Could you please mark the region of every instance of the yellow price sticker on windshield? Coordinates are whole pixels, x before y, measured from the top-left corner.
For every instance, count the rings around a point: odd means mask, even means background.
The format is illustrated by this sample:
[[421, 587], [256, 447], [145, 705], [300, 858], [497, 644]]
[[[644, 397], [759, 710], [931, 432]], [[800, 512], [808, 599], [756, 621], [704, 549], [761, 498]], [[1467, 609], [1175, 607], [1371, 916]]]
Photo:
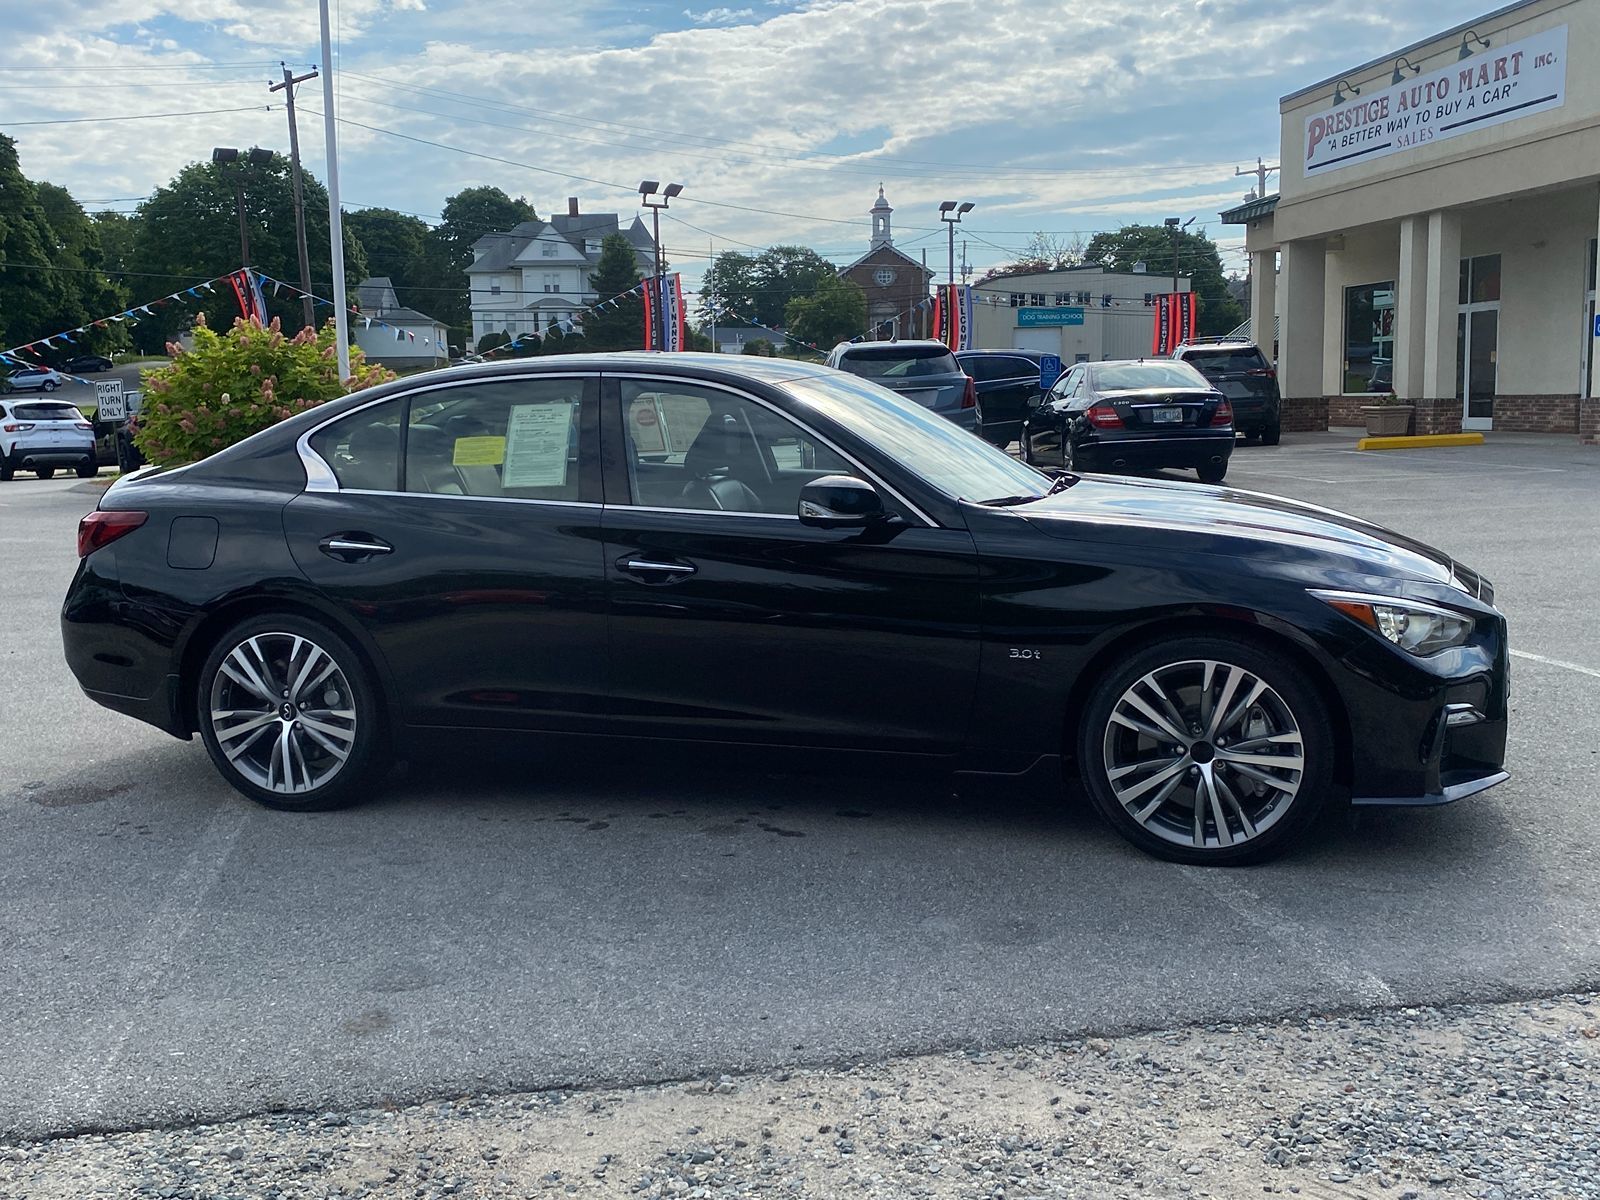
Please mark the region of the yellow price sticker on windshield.
[[505, 438], [501, 436], [476, 436], [457, 439], [454, 445], [453, 466], [490, 466], [502, 464], [505, 456]]

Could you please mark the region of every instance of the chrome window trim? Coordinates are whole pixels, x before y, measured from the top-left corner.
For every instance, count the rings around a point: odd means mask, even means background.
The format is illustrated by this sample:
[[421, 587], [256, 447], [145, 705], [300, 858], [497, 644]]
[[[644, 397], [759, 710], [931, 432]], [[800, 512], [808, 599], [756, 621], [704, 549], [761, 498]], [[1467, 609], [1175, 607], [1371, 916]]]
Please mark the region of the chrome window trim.
[[[436, 493], [403, 493], [341, 488], [330, 465], [308, 445], [311, 438], [329, 426], [373, 407], [396, 400], [409, 401], [412, 397], [434, 391], [480, 385], [484, 383], [516, 380], [599, 379], [601, 373], [597, 371], [571, 371], [567, 372], [527, 372], [511, 374], [499, 374], [483, 379], [455, 380], [433, 383], [388, 394], [339, 413], [309, 429], [296, 440], [296, 450], [307, 475], [306, 492], [364, 491], [368, 494], [401, 495], [428, 495]], [[455, 498], [516, 500], [508, 497], [457, 497]], [[543, 503], [568, 503], [563, 501], [537, 501]]]
[[483, 496], [462, 494], [427, 492], [407, 492], [370, 489], [340, 488], [336, 490], [343, 494], [363, 496], [378, 496], [396, 498], [519, 504], [546, 505], [595, 509], [604, 507], [602, 503], [527, 497]]
[[[727, 384], [673, 375], [657, 375], [631, 372], [627, 373], [603, 372], [605, 376], [618, 382], [644, 380], [684, 384], [713, 389], [744, 399], [763, 407], [796, 426], [825, 446], [860, 473], [862, 477], [889, 494], [930, 528], [944, 528], [919, 507], [862, 465], [835, 443], [792, 414], [759, 397]], [[692, 513], [703, 515], [714, 511], [718, 515], [739, 515], [798, 520], [798, 514], [739, 513], [732, 514], [730, 510], [652, 508], [630, 504], [618, 506], [648, 511]]]

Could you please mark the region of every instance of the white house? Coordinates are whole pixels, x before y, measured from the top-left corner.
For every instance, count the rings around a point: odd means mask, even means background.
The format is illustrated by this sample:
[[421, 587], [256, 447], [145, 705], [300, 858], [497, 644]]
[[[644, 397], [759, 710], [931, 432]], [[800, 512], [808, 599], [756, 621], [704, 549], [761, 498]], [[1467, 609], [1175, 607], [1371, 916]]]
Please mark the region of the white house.
[[368, 359], [400, 372], [428, 368], [448, 361], [448, 331], [444, 325], [430, 316], [401, 305], [389, 277], [371, 277], [357, 286], [357, 301], [361, 315], [350, 317], [351, 338]]
[[509, 232], [486, 234], [473, 245], [474, 262], [468, 267], [473, 344], [487, 334], [503, 332], [515, 336], [543, 331], [600, 299], [589, 282], [599, 262], [603, 238], [620, 231], [634, 249], [642, 275], [654, 272], [655, 245], [645, 225], [637, 216], [623, 229], [617, 213], [580, 213], [577, 198], [569, 198], [567, 214], [521, 223]]

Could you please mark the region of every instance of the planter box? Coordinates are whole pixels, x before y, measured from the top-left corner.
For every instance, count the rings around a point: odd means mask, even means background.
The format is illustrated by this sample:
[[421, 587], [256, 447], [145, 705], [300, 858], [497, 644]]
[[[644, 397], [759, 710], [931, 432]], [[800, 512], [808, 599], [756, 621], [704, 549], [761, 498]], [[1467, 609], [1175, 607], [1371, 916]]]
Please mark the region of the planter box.
[[1410, 405], [1365, 405], [1361, 407], [1368, 435], [1375, 437], [1403, 436], [1409, 433], [1414, 406]]

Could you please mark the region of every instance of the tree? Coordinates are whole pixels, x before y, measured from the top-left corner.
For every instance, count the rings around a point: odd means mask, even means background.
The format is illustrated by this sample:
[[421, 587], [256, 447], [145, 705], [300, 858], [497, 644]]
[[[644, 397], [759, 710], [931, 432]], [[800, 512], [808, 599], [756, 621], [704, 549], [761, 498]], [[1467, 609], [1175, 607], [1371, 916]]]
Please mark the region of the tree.
[[761, 338], [755, 338], [743, 344], [741, 355], [774, 357], [774, 347], [771, 341]]
[[1015, 262], [989, 269], [977, 280], [980, 284], [995, 279], [1024, 274], [1035, 274], [1079, 265], [1085, 261], [1086, 246], [1080, 235], [1075, 234], [1069, 239], [1043, 231], [1035, 231]]
[[431, 251], [428, 244], [429, 226], [419, 218], [387, 208], [371, 208], [344, 214], [344, 228], [359, 241], [364, 250], [369, 270], [374, 274], [390, 277], [401, 303], [431, 313], [428, 303], [419, 296], [413, 296], [410, 290], [428, 270]]
[[[584, 340], [587, 348], [597, 350], [639, 349], [643, 347], [643, 300], [638, 294], [629, 294], [602, 309], [593, 310], [585, 316], [583, 323]], [[595, 273], [590, 276], [590, 284], [602, 305], [635, 287], [640, 281], [636, 255], [632, 246], [621, 233], [611, 233], [603, 239]]]
[[[158, 284], [165, 290], [180, 291], [185, 282], [218, 277], [240, 267], [241, 250], [235, 209], [234, 172], [239, 172], [245, 187], [245, 212], [253, 268], [298, 287], [299, 275], [291, 176], [286, 159], [276, 155], [267, 166], [239, 168], [236, 164], [194, 163], [182, 169], [169, 185], [159, 188], [139, 207], [133, 253], [135, 270], [165, 278]], [[309, 172], [304, 174], [304, 202], [313, 293], [327, 300], [348, 300], [332, 296], [327, 192]], [[185, 322], [192, 307], [166, 306], [134, 329], [135, 339], [144, 349], [158, 350]], [[218, 286], [201, 306], [213, 328], [227, 328], [240, 311], [230, 288]], [[347, 285], [351, 290], [367, 275], [365, 253], [350, 229], [346, 229], [343, 250]], [[286, 289], [275, 296], [267, 289], [268, 311], [298, 329], [302, 309], [298, 295]]]
[[[1199, 232], [1179, 231], [1177, 245], [1178, 272], [1190, 279], [1191, 290], [1200, 298], [1197, 332], [1204, 337], [1228, 333], [1243, 321], [1243, 309], [1229, 293], [1216, 244], [1206, 236], [1203, 227]], [[1164, 277], [1170, 281], [1173, 269], [1174, 251], [1172, 231], [1162, 225], [1129, 225], [1116, 232], [1095, 234], [1086, 251], [1088, 260], [1102, 262], [1116, 271], [1131, 271], [1136, 263], [1144, 263], [1154, 282]], [[1168, 289], [1158, 285], [1151, 290], [1164, 291]]]
[[448, 326], [452, 341], [464, 345], [470, 337], [472, 322], [467, 269], [473, 262], [472, 247], [482, 236], [507, 233], [521, 222], [537, 219], [534, 206], [523, 197], [513, 198], [495, 186], [469, 187], [447, 198], [441, 210], [441, 221], [424, 237], [424, 254], [407, 282], [416, 298], [407, 301]]
[[753, 256], [730, 252], [719, 255], [706, 276], [701, 289], [703, 298], [699, 313], [703, 320], [711, 315], [709, 300], [714, 296], [719, 309], [742, 320], [752, 319], [764, 325], [779, 326], [783, 323], [789, 302], [797, 296], [810, 296], [816, 291], [821, 280], [837, 276], [834, 266], [811, 248], [795, 245], [772, 246]]
[[[59, 306], [44, 317], [50, 333], [105, 318], [123, 307], [121, 294], [101, 270], [103, 257], [97, 228], [66, 189], [46, 181], [35, 184], [35, 191], [51, 235], [51, 267], [64, 276], [55, 292]], [[128, 337], [125, 324], [112, 321], [100, 329], [78, 337], [78, 346], [102, 352], [127, 345]]]
[[144, 375], [145, 402], [133, 422], [134, 442], [147, 459], [162, 466], [197, 461], [276, 423], [341, 395], [394, 378], [393, 372], [365, 363], [361, 350], [351, 347], [351, 378], [341, 382], [334, 350], [334, 327], [330, 321], [319, 331], [303, 328], [292, 338], [284, 336], [277, 318], [268, 327], [236, 318], [230, 332], [218, 335], [201, 320], [194, 330], [194, 350], [186, 352], [175, 346], [172, 365]]
[[864, 293], [858, 285], [835, 274], [831, 269], [818, 281], [811, 295], [796, 297], [790, 300], [785, 311], [787, 330], [791, 336], [821, 348], [829, 347], [862, 331], [866, 324], [866, 306]]
[[509, 334], [503, 331], [491, 331], [481, 336], [476, 343], [476, 351], [480, 354], [486, 353], [500, 346], [506, 345], [512, 340]]

